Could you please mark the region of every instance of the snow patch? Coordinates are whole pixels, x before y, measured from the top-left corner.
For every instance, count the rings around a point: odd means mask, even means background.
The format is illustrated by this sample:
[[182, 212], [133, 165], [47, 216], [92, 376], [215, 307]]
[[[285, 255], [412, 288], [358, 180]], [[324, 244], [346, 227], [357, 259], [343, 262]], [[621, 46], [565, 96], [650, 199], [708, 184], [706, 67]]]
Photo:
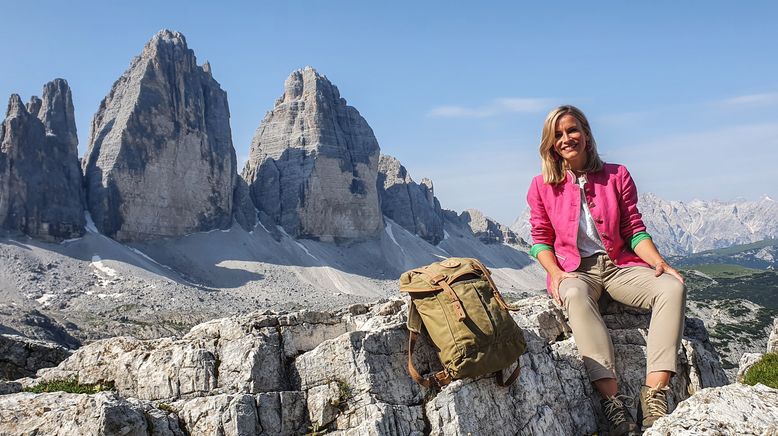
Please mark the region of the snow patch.
[[92, 261], [90, 265], [109, 277], [115, 277], [119, 274], [115, 270], [107, 266], [103, 263], [101, 258], [97, 255], [92, 255]]
[[443, 233], [444, 233], [443, 241], [444, 240], [449, 239], [450, 236], [448, 232], [444, 229]]
[[85, 228], [87, 232], [94, 233], [99, 233], [99, 232], [91, 216], [90, 212], [89, 212], [85, 210], [85, 217], [86, 223]]
[[294, 241], [296, 245], [300, 247], [307, 255], [318, 261], [320, 260], [316, 257], [317, 256], [312, 255], [308, 249], [303, 244], [298, 241]]
[[398, 242], [393, 234], [393, 229], [392, 231], [391, 225], [387, 225], [386, 227], [385, 225], [385, 230], [388, 235], [395, 245], [396, 245], [402, 249], [402, 248]]

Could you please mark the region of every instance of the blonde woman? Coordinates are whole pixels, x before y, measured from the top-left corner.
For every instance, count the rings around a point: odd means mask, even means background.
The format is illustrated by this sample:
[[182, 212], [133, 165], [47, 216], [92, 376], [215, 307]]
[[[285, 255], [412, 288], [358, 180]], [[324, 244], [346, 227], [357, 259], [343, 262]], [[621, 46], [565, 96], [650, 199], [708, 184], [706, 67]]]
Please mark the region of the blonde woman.
[[643, 429], [650, 427], [656, 419], [667, 413], [666, 389], [671, 377], [676, 371], [676, 358], [683, 330], [685, 301], [684, 279], [660, 254], [647, 231], [637, 207], [637, 190], [629, 173], [623, 165], [604, 163], [599, 156], [595, 140], [586, 116], [574, 106], [560, 106], [549, 113], [544, 123], [540, 148], [543, 173], [532, 180], [527, 197], [531, 213], [532, 254], [547, 271], [547, 289], [551, 296], [567, 310], [572, 332], [591, 381], [602, 397], [602, 405], [614, 435], [628, 434], [639, 430], [618, 391], [612, 342], [598, 309], [597, 300], [605, 293], [623, 304], [653, 310], [647, 341], [647, 365], [645, 383], [639, 395]]

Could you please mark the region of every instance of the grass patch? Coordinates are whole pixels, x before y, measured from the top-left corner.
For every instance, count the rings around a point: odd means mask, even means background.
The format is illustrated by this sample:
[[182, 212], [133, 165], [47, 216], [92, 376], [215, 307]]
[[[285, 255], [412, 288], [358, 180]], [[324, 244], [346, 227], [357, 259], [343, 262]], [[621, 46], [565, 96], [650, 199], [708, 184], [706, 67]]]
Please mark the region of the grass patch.
[[23, 389], [24, 392], [39, 393], [61, 392], [81, 394], [93, 394], [105, 391], [115, 391], [114, 382], [110, 381], [101, 383], [91, 384], [83, 384], [79, 383], [77, 377], [68, 379], [54, 380], [40, 383]]
[[772, 388], [778, 389], [778, 353], [768, 353], [763, 356], [761, 360], [748, 369], [744, 377], [744, 383], [752, 386], [758, 383], [763, 384]]
[[157, 406], [157, 408], [164, 411], [168, 413], [177, 414], [178, 412], [172, 405], [162, 402], [160, 402]]

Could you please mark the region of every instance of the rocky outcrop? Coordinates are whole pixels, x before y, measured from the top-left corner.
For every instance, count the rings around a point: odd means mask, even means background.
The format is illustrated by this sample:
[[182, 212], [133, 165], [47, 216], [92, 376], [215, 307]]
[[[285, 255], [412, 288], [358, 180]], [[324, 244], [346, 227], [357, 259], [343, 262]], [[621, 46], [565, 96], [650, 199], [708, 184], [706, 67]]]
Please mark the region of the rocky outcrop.
[[26, 107], [17, 94], [11, 95], [5, 120], [0, 128], [0, 223], [4, 228], [25, 233], [35, 238], [47, 241], [58, 241], [83, 235], [85, 222], [81, 172], [79, 167], [76, 130], [71, 92], [67, 82], [61, 78], [44, 85], [42, 100], [34, 96]]
[[768, 339], [767, 350], [768, 353], [778, 353], [778, 318], [776, 318], [773, 323], [773, 328]]
[[[232, 143], [227, 96], [213, 76], [209, 65], [197, 66], [194, 51], [189, 49], [182, 33], [162, 30], [148, 42], [140, 56], [136, 57], [102, 102], [93, 120], [88, 152], [83, 162], [86, 182], [88, 208], [97, 228], [102, 232], [120, 241], [135, 241], [184, 235], [193, 232], [228, 228], [232, 225], [236, 190], [240, 186], [237, 173], [235, 151]], [[239, 208], [242, 224], [248, 228], [253, 226], [253, 213]]]
[[425, 178], [418, 184], [414, 182], [407, 170], [396, 158], [386, 155], [381, 155], [379, 160], [377, 186], [383, 215], [391, 219], [410, 232], [415, 234], [435, 245], [442, 240], [444, 235], [443, 226], [443, 214], [439, 203], [434, 194], [432, 181]]
[[312, 238], [328, 241], [365, 239], [374, 237], [383, 229], [383, 225], [376, 184], [379, 155], [379, 146], [372, 130], [356, 109], [347, 105], [336, 87], [326, 78], [309, 67], [292, 73], [286, 81], [284, 93], [262, 120], [251, 145], [249, 158], [243, 174], [249, 185], [252, 200], [257, 208], [293, 237]]
[[150, 402], [133, 399], [123, 399], [114, 393], [104, 392], [93, 395], [73, 394], [58, 392], [45, 394], [19, 393], [0, 397], [0, 433], [19, 435], [70, 435], [74, 436], [101, 435], [115, 435], [138, 436], [144, 435], [163, 436], [185, 436], [176, 416], [160, 409]]
[[735, 383], [726, 386], [701, 390], [688, 399], [680, 403], [671, 414], [656, 421], [654, 425], [644, 434], [648, 436], [671, 435], [771, 435], [778, 434], [778, 390], [761, 385], [751, 386]]
[[[262, 313], [211, 321], [197, 326], [182, 338], [140, 341], [129, 338], [114, 338], [85, 345], [57, 367], [39, 371], [39, 380], [22, 379], [27, 386], [45, 380], [77, 378], [81, 383], [114, 382], [119, 396], [139, 399], [130, 402], [164, 401], [181, 421], [184, 431], [194, 434], [296, 434], [307, 431], [331, 431], [335, 434], [458, 434], [477, 433], [592, 434], [605, 426], [597, 395], [589, 382], [562, 312], [544, 296], [519, 301], [513, 318], [524, 328], [529, 350], [520, 359], [521, 378], [509, 388], [499, 388], [491, 377], [456, 381], [438, 393], [422, 388], [410, 379], [406, 370], [407, 332], [404, 324], [407, 305], [401, 299], [373, 305], [355, 305], [337, 312], [304, 311], [288, 314]], [[689, 320], [679, 355], [680, 368], [671, 385], [671, 403], [676, 404], [701, 388], [721, 385], [723, 373], [699, 320]], [[648, 314], [617, 309], [604, 315], [615, 344], [623, 393], [635, 395], [644, 379], [645, 342]], [[431, 346], [421, 340], [414, 359], [422, 372], [436, 371], [440, 365]], [[20, 422], [31, 419], [21, 411]], [[0, 432], [9, 430], [5, 421]]]
[[70, 355], [70, 351], [56, 344], [44, 341], [31, 339], [16, 335], [0, 334], [0, 379], [14, 380], [19, 378], [33, 376], [39, 369], [56, 366]]
[[463, 224], [469, 226], [475, 236], [484, 243], [488, 244], [495, 243], [517, 244], [526, 245], [526, 243], [509, 228], [486, 216], [481, 211], [474, 209], [467, 209], [460, 214], [458, 219]]

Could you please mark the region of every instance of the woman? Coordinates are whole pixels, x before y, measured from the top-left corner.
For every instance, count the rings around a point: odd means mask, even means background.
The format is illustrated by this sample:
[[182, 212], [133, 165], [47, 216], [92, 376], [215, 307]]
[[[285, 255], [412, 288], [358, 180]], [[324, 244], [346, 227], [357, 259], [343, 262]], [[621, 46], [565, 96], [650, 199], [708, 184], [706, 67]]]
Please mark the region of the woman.
[[546, 270], [548, 290], [552, 297], [567, 310], [572, 331], [591, 381], [602, 396], [602, 405], [611, 427], [611, 434], [627, 434], [638, 429], [618, 392], [613, 346], [596, 302], [604, 292], [623, 304], [653, 310], [647, 340], [647, 374], [640, 395], [643, 428], [650, 427], [657, 418], [667, 413], [666, 391], [670, 378], [676, 371], [676, 356], [680, 343], [684, 321], [685, 293], [682, 276], [663, 259], [646, 231], [637, 207], [637, 193], [633, 180], [624, 166], [601, 162], [587, 118], [575, 106], [561, 106], [551, 111], [545, 120], [540, 147], [542, 174], [533, 178], [527, 197], [531, 212], [532, 254]]

